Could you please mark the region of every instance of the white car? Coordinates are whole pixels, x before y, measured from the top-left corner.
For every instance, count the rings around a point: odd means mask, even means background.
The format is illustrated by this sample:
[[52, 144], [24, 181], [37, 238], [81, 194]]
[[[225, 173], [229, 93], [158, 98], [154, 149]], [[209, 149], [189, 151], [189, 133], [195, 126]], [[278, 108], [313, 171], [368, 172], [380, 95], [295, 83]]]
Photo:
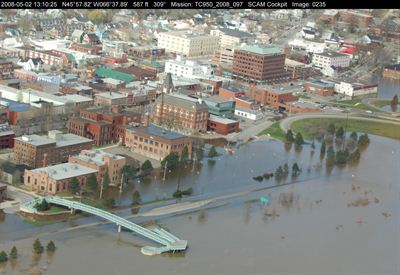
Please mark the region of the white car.
[[366, 113], [371, 114], [373, 114], [373, 112], [369, 110], [366, 110]]

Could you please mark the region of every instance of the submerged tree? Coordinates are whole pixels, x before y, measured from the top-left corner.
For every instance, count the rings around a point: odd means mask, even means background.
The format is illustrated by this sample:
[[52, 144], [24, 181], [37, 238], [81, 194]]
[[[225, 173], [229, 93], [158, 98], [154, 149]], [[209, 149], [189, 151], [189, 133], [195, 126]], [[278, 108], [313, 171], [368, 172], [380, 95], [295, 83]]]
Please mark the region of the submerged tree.
[[33, 252], [39, 254], [43, 253], [44, 248], [43, 247], [39, 239], [36, 239], [33, 244]]
[[56, 247], [53, 241], [51, 239], [48, 243], [46, 248], [48, 252], [54, 252], [56, 249]]
[[14, 246], [13, 246], [9, 255], [10, 257], [10, 259], [16, 259], [18, 256], [18, 252], [16, 247]]
[[294, 137], [293, 132], [289, 129], [286, 134], [286, 141], [289, 142], [294, 142]]
[[292, 167], [292, 177], [297, 177], [300, 173], [300, 169], [297, 163], [298, 162], [295, 162]]
[[217, 156], [218, 156], [218, 152], [216, 150], [215, 146], [212, 146], [209, 151], [208, 156], [208, 157], [213, 158]]

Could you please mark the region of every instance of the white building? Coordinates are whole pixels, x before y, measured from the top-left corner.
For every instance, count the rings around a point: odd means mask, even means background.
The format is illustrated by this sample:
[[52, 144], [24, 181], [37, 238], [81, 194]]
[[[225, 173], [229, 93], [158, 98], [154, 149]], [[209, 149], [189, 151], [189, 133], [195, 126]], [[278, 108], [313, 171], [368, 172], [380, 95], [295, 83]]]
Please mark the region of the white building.
[[241, 117], [252, 120], [258, 120], [263, 118], [263, 114], [262, 112], [258, 110], [254, 110], [243, 108], [236, 106], [235, 111], [235, 115]]
[[356, 82], [348, 81], [341, 81], [340, 83], [336, 83], [334, 88], [336, 93], [345, 95], [352, 98], [357, 97], [362, 97], [366, 96], [375, 95], [377, 94], [378, 85], [374, 83], [366, 84]]
[[345, 67], [349, 67], [351, 57], [349, 56], [351, 55], [334, 52], [326, 52], [322, 53], [313, 53], [312, 64], [315, 66], [321, 68], [334, 66], [332, 67], [339, 67], [343, 68]]
[[165, 66], [165, 72], [180, 77], [191, 79], [210, 77], [214, 75], [214, 68], [210, 65], [204, 65], [198, 62], [190, 60], [182, 60], [181, 56], [177, 56], [176, 60], [172, 60], [166, 61]]
[[219, 39], [218, 37], [203, 33], [190, 31], [171, 31], [169, 32], [159, 33], [158, 38], [158, 48], [164, 48], [166, 52], [170, 52], [184, 55], [188, 57], [199, 56], [205, 56], [214, 54], [214, 51], [218, 50], [219, 46]]
[[311, 41], [307, 41], [303, 39], [294, 39], [288, 43], [289, 47], [291, 47], [292, 50], [300, 50], [305, 51], [309, 53], [323, 53], [327, 47], [328, 46], [324, 43], [315, 42]]

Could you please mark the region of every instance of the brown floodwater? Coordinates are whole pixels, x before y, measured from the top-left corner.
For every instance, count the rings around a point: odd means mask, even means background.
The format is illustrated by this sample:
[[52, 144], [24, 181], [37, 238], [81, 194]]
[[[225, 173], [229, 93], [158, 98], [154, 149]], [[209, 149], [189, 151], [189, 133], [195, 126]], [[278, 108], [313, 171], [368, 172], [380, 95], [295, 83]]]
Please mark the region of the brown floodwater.
[[[350, 167], [334, 168], [328, 175], [324, 165], [320, 166], [318, 143], [315, 154], [311, 155], [309, 146], [303, 146], [302, 152], [296, 152], [293, 147], [289, 152], [280, 142], [257, 141], [239, 147], [233, 155], [223, 154], [211, 165], [205, 159], [195, 174], [188, 170], [180, 175], [180, 185], [193, 187], [198, 196], [230, 193], [275, 185], [275, 180], [258, 183], [250, 178], [268, 172], [274, 172], [277, 166], [287, 162], [291, 165], [295, 160], [303, 170], [296, 184], [256, 191], [245, 196], [228, 201], [222, 206], [197, 210], [190, 213], [159, 219], [155, 221], [180, 238], [188, 240], [189, 248], [184, 254], [145, 256], [140, 253], [140, 246], [155, 244], [128, 232], [117, 233], [116, 226], [108, 224], [60, 233], [50, 233], [62, 228], [68, 228], [86, 220], [39, 227], [28, 225], [14, 215], [6, 214], [0, 221], [0, 250], [10, 251], [12, 246], [16, 245], [21, 254], [17, 262], [0, 265], [5, 274], [24, 274], [35, 271], [47, 274], [297, 274], [400, 274], [400, 183], [399, 179], [400, 161], [400, 142], [386, 138], [371, 136], [371, 142], [368, 148], [363, 152], [359, 164]], [[171, 174], [165, 184], [155, 178], [146, 183], [135, 183], [135, 188], [139, 188], [147, 198], [169, 192], [176, 187], [178, 175]], [[36, 235], [44, 233], [39, 237], [45, 245], [51, 238], [58, 248], [54, 255], [43, 254], [40, 259], [32, 258], [31, 247]], [[270, 197], [270, 203], [266, 206], [259, 202], [259, 197]], [[90, 217], [88, 221], [98, 221], [97, 217]]]

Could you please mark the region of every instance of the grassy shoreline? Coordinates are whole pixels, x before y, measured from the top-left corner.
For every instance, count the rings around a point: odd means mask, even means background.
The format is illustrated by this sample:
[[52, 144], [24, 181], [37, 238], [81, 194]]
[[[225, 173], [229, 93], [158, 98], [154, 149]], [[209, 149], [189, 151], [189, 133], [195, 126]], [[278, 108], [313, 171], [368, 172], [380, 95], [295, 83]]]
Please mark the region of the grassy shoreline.
[[279, 122], [275, 122], [270, 126], [258, 134], [258, 136], [265, 135], [269, 136], [276, 139], [280, 140], [284, 142], [286, 141], [286, 133], [282, 130], [280, 126], [280, 122], [278, 121]]
[[[347, 123], [347, 131], [353, 131], [366, 133], [390, 138], [400, 140], [400, 126], [391, 123], [366, 121], [354, 119], [349, 119]], [[319, 133], [324, 132], [329, 124], [333, 123], [337, 126], [341, 126], [346, 127], [346, 119], [332, 118], [310, 118], [296, 121], [292, 123], [291, 128], [294, 132], [301, 132], [304, 138], [309, 139], [316, 137]]]

